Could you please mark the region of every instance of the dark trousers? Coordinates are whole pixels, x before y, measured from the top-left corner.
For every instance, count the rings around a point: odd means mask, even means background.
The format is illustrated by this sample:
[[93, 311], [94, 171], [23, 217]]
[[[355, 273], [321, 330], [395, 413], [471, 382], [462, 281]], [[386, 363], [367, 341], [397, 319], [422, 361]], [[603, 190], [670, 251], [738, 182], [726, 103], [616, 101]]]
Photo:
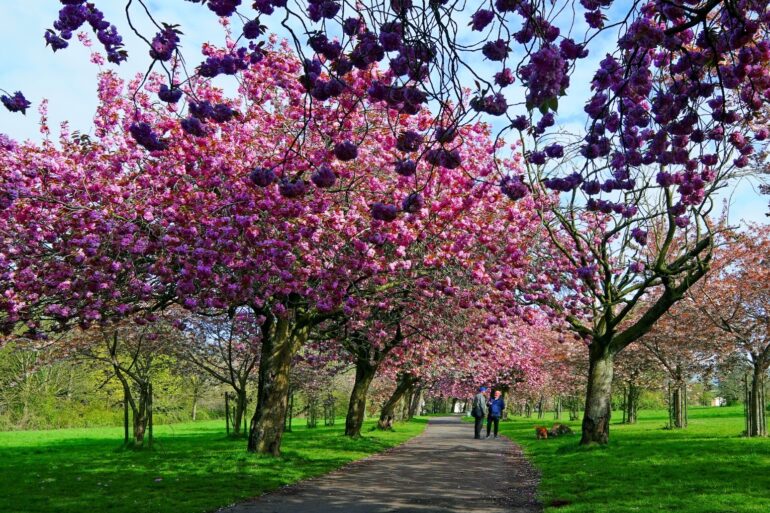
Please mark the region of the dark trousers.
[[480, 439], [481, 437], [481, 433], [484, 419], [483, 415], [479, 417], [474, 417], [475, 421], [475, 439]]
[[489, 437], [491, 429], [493, 423], [494, 425], [494, 435], [497, 436], [498, 434], [499, 422], [500, 418], [499, 417], [495, 417], [489, 416], [487, 420], [487, 425], [486, 429], [487, 437], [488, 435]]

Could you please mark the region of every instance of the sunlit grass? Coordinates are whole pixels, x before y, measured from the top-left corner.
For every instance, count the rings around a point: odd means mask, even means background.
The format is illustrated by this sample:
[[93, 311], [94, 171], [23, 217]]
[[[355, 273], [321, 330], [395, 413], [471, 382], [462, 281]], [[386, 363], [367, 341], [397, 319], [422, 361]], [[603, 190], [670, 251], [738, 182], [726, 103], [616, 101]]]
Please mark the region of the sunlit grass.
[[559, 439], [535, 440], [534, 425], [552, 425], [555, 421], [550, 413], [543, 419], [515, 417], [510, 421], [501, 424], [501, 431], [521, 444], [532, 461], [542, 472], [540, 493], [547, 512], [581, 513], [666, 512], [689, 513], [766, 513], [770, 511], [770, 439], [748, 439], [741, 436], [744, 427], [743, 412], [741, 406], [726, 408], [691, 407], [689, 415], [690, 425], [684, 430], [663, 430], [667, 420], [667, 411], [641, 411], [637, 425], [622, 425], [615, 421], [611, 427], [611, 442], [608, 447], [578, 448], [580, 422], [564, 422], [573, 428], [576, 435]]
[[284, 438], [282, 457], [276, 458], [247, 454], [245, 440], [225, 437], [223, 420], [156, 426], [154, 449], [137, 451], [122, 448], [123, 428], [94, 428], [0, 433], [0, 511], [19, 513], [33, 512], [190, 513], [210, 511], [222, 506], [257, 495], [286, 484], [325, 473], [349, 462], [396, 445], [422, 432], [428, 422], [417, 418], [413, 422], [397, 424], [392, 432], [373, 431], [374, 422], [366, 423], [361, 440], [352, 440], [343, 436], [344, 421], [332, 427], [306, 428], [300, 420]]

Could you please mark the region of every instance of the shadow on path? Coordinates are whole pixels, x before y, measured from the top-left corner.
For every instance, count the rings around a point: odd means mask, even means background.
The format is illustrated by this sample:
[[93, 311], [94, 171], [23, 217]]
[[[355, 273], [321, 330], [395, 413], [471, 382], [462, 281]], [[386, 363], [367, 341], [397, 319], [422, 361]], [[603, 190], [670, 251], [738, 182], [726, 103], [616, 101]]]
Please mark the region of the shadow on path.
[[238, 505], [218, 510], [224, 513], [502, 513], [534, 513], [542, 510], [536, 500], [537, 475], [517, 446], [506, 438], [473, 440], [473, 425], [462, 423], [458, 417], [433, 418], [423, 434], [387, 452], [359, 461], [322, 477], [302, 482]]

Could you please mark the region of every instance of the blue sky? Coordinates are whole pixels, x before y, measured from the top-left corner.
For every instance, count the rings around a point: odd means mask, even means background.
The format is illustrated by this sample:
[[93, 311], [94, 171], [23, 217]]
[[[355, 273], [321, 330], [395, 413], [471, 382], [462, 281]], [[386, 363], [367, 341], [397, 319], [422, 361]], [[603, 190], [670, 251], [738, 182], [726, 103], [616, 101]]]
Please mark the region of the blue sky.
[[[9, 92], [22, 90], [33, 105], [25, 117], [0, 110], [0, 132], [18, 140], [39, 140], [37, 106], [43, 98], [47, 98], [50, 124], [54, 132], [62, 121], [69, 121], [70, 129], [86, 133], [92, 133], [92, 120], [96, 106], [95, 88], [98, 68], [89, 62], [89, 51], [73, 38], [70, 47], [55, 54], [44, 44], [43, 33], [51, 26], [60, 5], [57, 0], [39, 0], [24, 2], [6, 0], [0, 3], [0, 19], [4, 20], [0, 43], [5, 50], [0, 54], [0, 87]], [[183, 32], [182, 43], [189, 65], [194, 66], [199, 60], [198, 50], [204, 41], [224, 42], [224, 33], [212, 13], [202, 6], [181, 0], [150, 0], [148, 4], [158, 20], [180, 24]], [[589, 91], [590, 80], [598, 62], [606, 53], [604, 46], [612, 43], [610, 33], [594, 42], [589, 58], [581, 61], [571, 80], [570, 95], [560, 101], [560, 120], [568, 130], [579, 130], [582, 126], [582, 108]], [[149, 61], [146, 46], [129, 30], [123, 9], [124, 0], [95, 0], [96, 5], [104, 11], [106, 19], [115, 24], [123, 36], [130, 59], [116, 69], [125, 78], [144, 71]], [[722, 197], [731, 199], [731, 219], [766, 222], [765, 214], [768, 210], [768, 198], [760, 196], [750, 181], [744, 181]], [[137, 7], [133, 12], [135, 23], [146, 35], [155, 32]], [[485, 60], [472, 63], [475, 69], [490, 76], [495, 69]], [[522, 89], [512, 86], [508, 95], [510, 102], [523, 100]], [[579, 22], [572, 31], [579, 32], [585, 29]], [[467, 80], [468, 87], [474, 87], [472, 80]]]

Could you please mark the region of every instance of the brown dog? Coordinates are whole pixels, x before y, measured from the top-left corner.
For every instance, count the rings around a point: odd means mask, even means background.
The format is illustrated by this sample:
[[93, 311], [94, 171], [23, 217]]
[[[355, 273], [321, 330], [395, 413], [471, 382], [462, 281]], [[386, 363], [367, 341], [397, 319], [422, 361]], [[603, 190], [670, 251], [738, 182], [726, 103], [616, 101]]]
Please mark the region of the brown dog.
[[547, 428], [540, 426], [536, 427], [535, 426], [536, 438], [539, 439], [547, 439], [548, 437], [548, 432]]

